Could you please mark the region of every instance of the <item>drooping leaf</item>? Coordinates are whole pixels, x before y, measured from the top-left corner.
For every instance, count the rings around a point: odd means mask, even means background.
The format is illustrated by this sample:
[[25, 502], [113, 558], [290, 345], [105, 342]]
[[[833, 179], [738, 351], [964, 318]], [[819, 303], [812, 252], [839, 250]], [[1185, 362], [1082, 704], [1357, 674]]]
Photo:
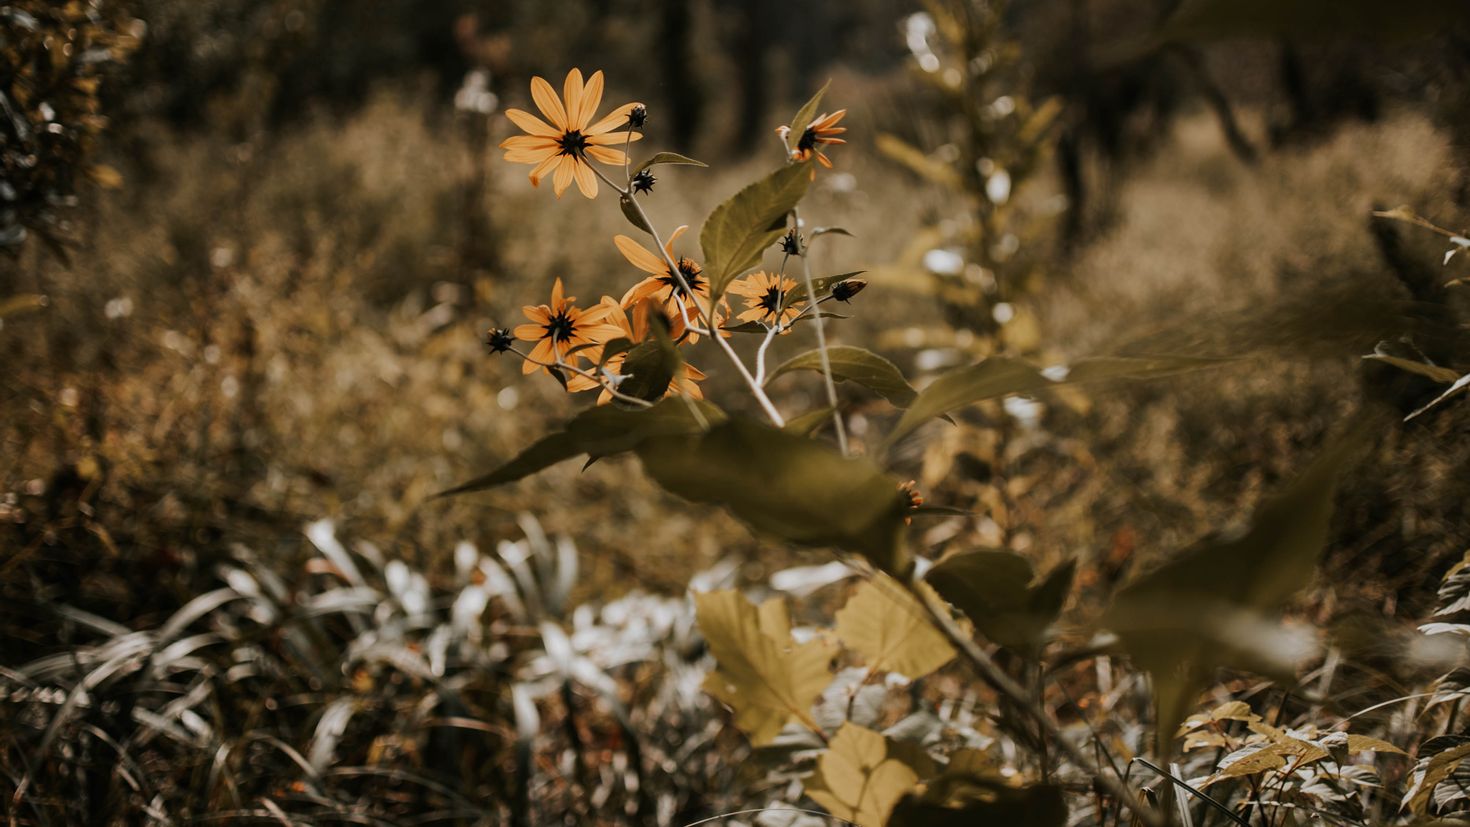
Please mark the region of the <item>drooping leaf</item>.
[[792, 134], [798, 139], [818, 114], [822, 99], [830, 86], [831, 81], [829, 79], [797, 112], [789, 124]]
[[1332, 440], [1305, 472], [1259, 506], [1246, 533], [1233, 539], [1203, 543], [1125, 587], [1104, 616], [1101, 624], [1117, 633], [1136, 663], [1152, 674], [1157, 710], [1158, 754], [1165, 755], [1177, 729], [1202, 686], [1219, 666], [1231, 666], [1288, 678], [1295, 665], [1308, 652], [1278, 625], [1279, 610], [1309, 581], [1326, 538], [1337, 480], [1366, 437], [1366, 416]]
[[911, 767], [890, 754], [889, 745], [882, 734], [848, 722], [844, 723], [818, 761], [817, 770], [804, 784], [807, 794], [833, 815], [863, 827], [884, 827], [896, 802], [917, 785], [919, 777]]
[[[649, 438], [696, 433], [702, 427], [689, 408], [689, 401], [681, 399], [666, 399], [647, 409], [624, 409], [611, 406], [600, 406], [586, 410], [567, 423], [563, 430], [541, 438], [508, 462], [493, 471], [435, 495], [441, 497], [484, 490], [519, 480], [565, 460], [584, 454], [599, 458], [633, 450]], [[723, 413], [709, 403], [696, 402], [707, 423], [723, 420]]]
[[701, 229], [700, 242], [705, 258], [705, 272], [709, 279], [712, 297], [720, 297], [731, 280], [759, 263], [766, 248], [774, 244], [785, 231], [786, 217], [805, 194], [810, 181], [809, 162], [788, 164], [743, 189], [712, 211]]
[[1060, 613], [1070, 588], [1075, 563], [1071, 561], [1057, 567], [1039, 584], [1032, 586], [1033, 569], [1026, 559], [1012, 552], [992, 550], [977, 550], [953, 555], [941, 561], [926, 574], [925, 579], [944, 599], [963, 611], [985, 637], [997, 643], [1012, 647], [1031, 647], [1041, 643], [1047, 629]]
[[1459, 395], [1470, 387], [1470, 373], [1458, 378], [1449, 388], [1425, 405], [1405, 417], [1405, 422], [1414, 419], [1454, 397]]
[[777, 638], [767, 632], [780, 630], [785, 608], [759, 610], [738, 592], [734, 590], [695, 594], [696, 621], [718, 665], [706, 678], [703, 689], [735, 710], [735, 724], [746, 732], [755, 746], [769, 744], [787, 723], [794, 719], [810, 729], [818, 728], [812, 718], [812, 706], [831, 679], [832, 646], [820, 639], [797, 645], [791, 638], [787, 619], [784, 637]]
[[1425, 813], [1436, 786], [1454, 774], [1470, 755], [1470, 737], [1459, 735], [1447, 735], [1430, 739], [1422, 744], [1418, 751], [1418, 760], [1412, 774], [1410, 783], [1403, 800], [1402, 809], [1419, 816]]
[[909, 565], [900, 541], [908, 498], [900, 496], [897, 480], [883, 473], [866, 458], [845, 458], [827, 445], [758, 423], [734, 419], [715, 425], [706, 433], [648, 439], [636, 448], [646, 472], [666, 490], [692, 501], [723, 504], [735, 515], [757, 529], [801, 545], [837, 547], [862, 554], [879, 569], [902, 577]]
[[634, 170], [634, 175], [658, 165], [686, 165], [707, 168], [708, 164], [677, 153], [664, 151], [657, 153], [641, 163]]
[[633, 201], [635, 196], [630, 194], [619, 195], [619, 203], [620, 209], [627, 220], [636, 228], [646, 233], [652, 234], [651, 228]]
[[862, 584], [835, 617], [835, 631], [842, 643], [862, 656], [869, 669], [880, 672], [895, 672], [912, 680], [929, 674], [954, 658], [956, 652], [945, 637], [933, 624], [922, 606], [897, 582], [886, 575], [880, 575]]
[[[897, 407], [903, 408], [911, 404], [917, 394], [898, 368], [890, 361], [861, 347], [839, 345], [826, 348], [833, 377], [841, 381], [853, 381], [879, 394]], [[781, 365], [771, 375], [772, 379], [795, 370], [822, 371], [820, 350], [812, 350], [794, 357]]]
[[1080, 360], [1065, 367], [1049, 368], [1044, 371], [1024, 361], [1008, 357], [995, 357], [945, 373], [921, 390], [887, 438], [885, 445], [892, 445], [929, 420], [975, 402], [1020, 393], [1032, 393], [1050, 387], [1112, 380], [1153, 378], [1223, 364], [1226, 360], [1182, 357], [1099, 357]]

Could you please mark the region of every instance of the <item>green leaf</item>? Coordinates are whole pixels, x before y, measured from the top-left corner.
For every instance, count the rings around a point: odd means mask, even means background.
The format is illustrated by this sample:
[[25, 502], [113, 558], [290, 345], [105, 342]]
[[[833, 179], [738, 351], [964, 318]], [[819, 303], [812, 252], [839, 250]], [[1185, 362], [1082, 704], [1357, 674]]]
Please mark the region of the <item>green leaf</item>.
[[703, 689], [735, 710], [735, 721], [757, 747], [771, 742], [785, 725], [794, 718], [812, 730], [817, 728], [811, 714], [812, 705], [830, 682], [834, 647], [820, 638], [797, 645], [792, 639], [783, 604], [769, 602], [758, 609], [736, 590], [694, 594], [696, 621], [718, 665], [706, 678]]
[[1056, 620], [1067, 597], [1075, 567], [1071, 561], [1055, 568], [1039, 585], [1032, 587], [1033, 572], [1029, 561], [1015, 553], [995, 550], [976, 550], [950, 556], [932, 568], [924, 577], [946, 601], [963, 611], [985, 637], [997, 643], [1014, 648], [1033, 648], [1041, 643], [1049, 626]]
[[626, 219], [636, 228], [651, 235], [652, 231], [650, 227], [634, 204], [632, 195], [625, 194], [619, 196], [619, 206]]
[[920, 391], [885, 441], [885, 447], [891, 446], [929, 420], [975, 402], [1021, 393], [1031, 393], [1055, 386], [1123, 379], [1153, 378], [1223, 364], [1229, 360], [1188, 357], [1101, 357], [1079, 360], [1068, 367], [1042, 370], [1027, 362], [1009, 357], [992, 357], [973, 365], [956, 369], [942, 375]]
[[[689, 402], [682, 399], [666, 399], [647, 409], [624, 409], [611, 406], [599, 406], [586, 410], [568, 422], [562, 431], [543, 437], [508, 462], [493, 471], [435, 495], [441, 497], [484, 490], [516, 481], [563, 461], [589, 453], [594, 459], [634, 450], [647, 439], [700, 432], [700, 424], [689, 409]], [[696, 402], [707, 422], [723, 420], [723, 413], [708, 403]]]
[[631, 349], [625, 358], [619, 372], [624, 378], [618, 386], [619, 393], [648, 401], [656, 400], [663, 397], [682, 362], [682, 358], [671, 338], [667, 320], [663, 312], [651, 309], [648, 313], [650, 339]]
[[[898, 368], [890, 361], [863, 348], [851, 346], [832, 346], [827, 349], [832, 375], [838, 380], [855, 382], [879, 394], [897, 407], [903, 408], [912, 403], [917, 394]], [[771, 375], [773, 379], [791, 371], [800, 370], [822, 371], [820, 350], [812, 350], [797, 356], [780, 365]]]
[[830, 78], [797, 112], [789, 124], [792, 134], [798, 139], [816, 117], [822, 100], [831, 83]]
[[[770, 328], [758, 321], [748, 321], [739, 325], [721, 328], [726, 332], [734, 333], [759, 334], [764, 335], [770, 333]], [[824, 320], [846, 320], [851, 318], [850, 316], [823, 311], [821, 315]], [[813, 321], [815, 317], [811, 315], [806, 315], [794, 320], [791, 325], [803, 324]]]
[[918, 784], [917, 772], [895, 755], [884, 735], [849, 722], [844, 722], [818, 761], [816, 772], [803, 783], [806, 793], [834, 816], [862, 827], [884, 827], [896, 802]]
[[879, 569], [903, 577], [910, 563], [900, 543], [907, 503], [894, 478], [882, 473], [866, 458], [845, 458], [825, 444], [761, 424], [743, 420], [728, 420], [701, 434], [649, 439], [636, 449], [648, 475], [670, 492], [695, 502], [720, 503], [754, 528], [800, 545], [843, 548], [863, 555]]
[[634, 169], [634, 175], [657, 165], [687, 165], [705, 168], [709, 166], [705, 163], [674, 152], [659, 152], [644, 161]]
[[922, 795], [910, 793], [896, 803], [886, 827], [1064, 827], [1067, 823], [1068, 809], [1061, 787], [1049, 785], [1014, 787], [999, 778], [989, 778], [953, 770], [953, 763], [938, 779], [930, 781]]
[[1102, 618], [1101, 625], [1116, 632], [1138, 666], [1152, 673], [1157, 709], [1158, 755], [1167, 756], [1174, 736], [1200, 691], [1218, 667], [1229, 666], [1289, 678], [1303, 652], [1301, 643], [1284, 634], [1278, 622], [1280, 610], [1310, 579], [1327, 536], [1337, 479], [1368, 435], [1366, 416], [1333, 440], [1299, 477], [1260, 505], [1246, 533], [1231, 540], [1204, 542], [1125, 587]]
[[826, 423], [831, 421], [834, 409], [830, 407], [823, 407], [789, 419], [783, 429], [788, 433], [798, 436], [808, 437]]
[[918, 679], [938, 669], [955, 657], [956, 651], [933, 623], [922, 605], [897, 582], [886, 575], [880, 575], [864, 583], [835, 616], [835, 632], [844, 645], [861, 655], [869, 669], [876, 672], [894, 672], [911, 679]]
[[1402, 809], [1421, 816], [1426, 812], [1435, 787], [1455, 773], [1466, 759], [1470, 757], [1470, 738], [1462, 735], [1447, 735], [1428, 739], [1418, 749], [1418, 760], [1412, 774], [1410, 785], [1404, 796]]
[[700, 242], [705, 258], [705, 272], [710, 279], [712, 297], [721, 296], [730, 281], [759, 263], [765, 249], [775, 243], [785, 231], [786, 217], [805, 194], [810, 181], [810, 171], [806, 162], [788, 164], [745, 188], [714, 209], [701, 229]]

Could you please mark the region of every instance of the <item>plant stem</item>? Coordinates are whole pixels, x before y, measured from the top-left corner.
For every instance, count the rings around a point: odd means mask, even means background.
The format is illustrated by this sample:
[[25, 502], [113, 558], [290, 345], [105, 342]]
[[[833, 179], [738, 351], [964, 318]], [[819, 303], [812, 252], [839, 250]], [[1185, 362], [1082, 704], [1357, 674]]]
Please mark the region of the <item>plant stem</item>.
[[776, 427], [784, 427], [786, 423], [783, 417], [733, 349], [719, 333], [718, 327], [715, 323], [713, 304], [716, 298], [711, 294], [711, 307], [707, 310], [699, 304], [695, 293], [666, 249], [662, 240], [641, 204], [629, 191], [613, 183], [608, 177], [595, 167], [591, 167], [599, 177], [633, 205], [645, 227], [652, 237], [656, 248], [664, 259], [671, 275], [685, 295], [689, 296], [701, 321], [705, 324], [708, 335], [727, 356], [751, 390], [764, 412]]
[[1165, 827], [1166, 823], [1161, 815], [1143, 805], [1126, 782], [1116, 775], [1104, 772], [1045, 712], [1034, 700], [1029, 693], [997, 665], [992, 658], [969, 637], [950, 616], [947, 609], [919, 587], [916, 579], [901, 580], [909, 592], [924, 608], [932, 621], [958, 651], [975, 667], [981, 678], [1031, 716], [1073, 762], [1105, 788], [1143, 824], [1149, 827]]
[[[801, 251], [803, 281], [806, 289], [809, 307], [813, 308], [813, 317], [820, 361], [829, 403], [833, 410], [832, 414], [839, 450], [843, 456], [849, 455], [845, 427], [839, 406], [835, 382], [832, 372], [825, 336], [823, 316], [815, 290], [808, 257], [809, 249]], [[799, 232], [801, 223], [798, 209], [793, 207], [791, 214], [796, 227], [795, 231]]]
[[536, 360], [512, 347], [510, 351], [528, 362], [541, 367], [565, 369], [595, 382], [610, 393], [615, 398], [645, 408], [652, 408], [654, 403], [620, 393], [613, 385], [594, 374], [576, 367], [558, 358], [554, 363], [546, 363]]

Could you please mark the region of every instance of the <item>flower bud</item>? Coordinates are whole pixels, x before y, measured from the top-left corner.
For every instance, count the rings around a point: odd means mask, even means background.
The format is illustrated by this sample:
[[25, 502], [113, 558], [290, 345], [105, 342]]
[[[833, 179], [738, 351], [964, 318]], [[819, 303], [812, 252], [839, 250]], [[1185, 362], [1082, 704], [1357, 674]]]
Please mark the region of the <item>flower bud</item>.
[[865, 280], [853, 278], [842, 281], [832, 286], [831, 294], [834, 299], [843, 302], [848, 302], [868, 285]]

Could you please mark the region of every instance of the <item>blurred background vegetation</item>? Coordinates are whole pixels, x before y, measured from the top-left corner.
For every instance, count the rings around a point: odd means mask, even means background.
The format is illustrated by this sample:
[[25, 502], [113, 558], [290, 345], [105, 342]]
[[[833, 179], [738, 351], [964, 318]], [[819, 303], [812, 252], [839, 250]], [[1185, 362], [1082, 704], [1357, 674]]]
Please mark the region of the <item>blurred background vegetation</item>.
[[[781, 779], [739, 777], [740, 742], [686, 678], [702, 661], [682, 600], [629, 603], [661, 617], [655, 634], [610, 606], [629, 592], [679, 598], [695, 575], [744, 584], [822, 557], [776, 550], [724, 516], [676, 503], [619, 462], [556, 470], [503, 491], [443, 502], [429, 496], [503, 460], [583, 403], [484, 353], [482, 332], [540, 301], [557, 275], [587, 302], [627, 281], [611, 240], [623, 219], [604, 204], [553, 200], [498, 160], [504, 106], [527, 106], [529, 77], [604, 69], [612, 98], [649, 104], [648, 145], [694, 155], [713, 169], [667, 168], [649, 205], [659, 222], [691, 225], [775, 156], [774, 128], [823, 81], [853, 127], [804, 211], [854, 234], [815, 253], [823, 273], [868, 269], [871, 284], [836, 337], [878, 346], [913, 376], [999, 351], [1044, 359], [1161, 351], [1248, 359], [1187, 379], [980, 406], [910, 442], [897, 459], [930, 501], [973, 512], [920, 525], [923, 547], [1003, 546], [1051, 563], [1079, 559], [1085, 613], [1133, 569], [1212, 530], [1234, 526], [1347, 409], [1366, 396], [1411, 412], [1441, 390], [1432, 380], [1360, 359], [1383, 345], [1466, 373], [1462, 287], [1470, 255], [1442, 264], [1443, 239], [1369, 216], [1400, 203], [1455, 229], [1470, 209], [1470, 34], [1458, 3], [1347, 3], [1330, 25], [1264, 4], [1038, 0], [1028, 2], [529, 0], [6, 0], [0, 11], [0, 792], [17, 823], [161, 823], [223, 812], [265, 819], [361, 811], [392, 822], [430, 798], [441, 821], [579, 822], [589, 805], [612, 821], [673, 824], [781, 796]], [[1303, 613], [1317, 622], [1415, 623], [1433, 607], [1434, 585], [1470, 539], [1470, 429], [1462, 406], [1448, 405], [1388, 433], [1342, 493], [1328, 565], [1354, 576], [1325, 583]], [[595, 663], [610, 682], [571, 677], [578, 656], [632, 635], [637, 654]], [[1395, 692], [1379, 651], [1365, 653], [1357, 699]], [[892, 411], [844, 387], [856, 435]], [[795, 410], [815, 403], [812, 389], [784, 379], [776, 391]], [[483, 592], [484, 629], [472, 632], [454, 611]], [[217, 636], [163, 659], [186, 627]], [[284, 618], [304, 611], [316, 624], [298, 647]], [[328, 537], [353, 538], [344, 565]], [[108, 648], [151, 629], [141, 648]]]

